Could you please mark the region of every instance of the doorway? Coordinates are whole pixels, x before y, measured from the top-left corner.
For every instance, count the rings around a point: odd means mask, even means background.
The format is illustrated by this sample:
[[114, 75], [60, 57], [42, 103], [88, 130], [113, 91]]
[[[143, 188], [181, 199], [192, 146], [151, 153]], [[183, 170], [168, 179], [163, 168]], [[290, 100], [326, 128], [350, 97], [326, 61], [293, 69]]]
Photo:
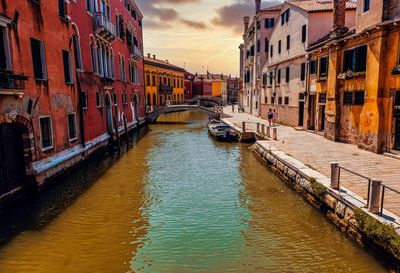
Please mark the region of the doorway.
[[299, 101], [299, 121], [298, 126], [303, 127], [304, 125], [304, 109], [305, 105], [304, 101]]
[[325, 112], [326, 106], [327, 105], [323, 104], [322, 105], [321, 104], [319, 108], [320, 117], [319, 115], [320, 124], [319, 131], [322, 131], [322, 133], [325, 129]]
[[0, 125], [0, 194], [3, 194], [21, 185], [25, 182], [26, 176], [25, 168], [24, 151], [23, 131], [21, 127], [17, 124], [9, 123], [4, 123]]
[[106, 94], [106, 111], [107, 127], [107, 131], [110, 136], [113, 136], [113, 123], [112, 108], [112, 104], [111, 99], [109, 94]]
[[315, 130], [316, 116], [316, 95], [309, 95], [308, 98], [308, 114], [309, 118], [308, 123], [308, 128], [306, 129], [314, 131]]

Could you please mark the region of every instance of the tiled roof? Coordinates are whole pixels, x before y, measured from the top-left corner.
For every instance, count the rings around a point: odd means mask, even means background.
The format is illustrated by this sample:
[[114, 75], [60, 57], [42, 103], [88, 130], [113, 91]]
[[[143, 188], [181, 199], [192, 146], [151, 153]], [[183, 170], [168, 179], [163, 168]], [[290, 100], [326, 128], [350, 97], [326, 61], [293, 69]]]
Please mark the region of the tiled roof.
[[[334, 1], [332, 0], [293, 0], [295, 1], [290, 1], [289, 0], [290, 4], [297, 6], [302, 9], [307, 11], [308, 12], [316, 12], [333, 11], [334, 5]], [[357, 7], [357, 2], [356, 2], [349, 0], [346, 3], [346, 9], [356, 9]]]
[[283, 4], [279, 4], [279, 5], [272, 6], [267, 8], [262, 9], [261, 11], [277, 11], [281, 10], [281, 9], [283, 6]]
[[182, 72], [186, 71], [182, 68], [172, 64], [166, 61], [161, 60], [152, 58], [144, 57], [144, 60], [145, 64], [160, 66], [160, 67], [168, 69], [168, 68]]

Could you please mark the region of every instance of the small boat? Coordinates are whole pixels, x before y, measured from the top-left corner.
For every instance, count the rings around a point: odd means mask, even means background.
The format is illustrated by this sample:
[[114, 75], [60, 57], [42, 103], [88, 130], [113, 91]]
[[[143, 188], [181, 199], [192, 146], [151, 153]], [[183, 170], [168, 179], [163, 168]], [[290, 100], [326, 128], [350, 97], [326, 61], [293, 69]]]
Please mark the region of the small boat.
[[217, 120], [211, 120], [208, 125], [208, 130], [210, 134], [211, 135], [219, 141], [230, 142], [236, 141], [238, 137], [238, 133], [237, 133], [227, 125]]

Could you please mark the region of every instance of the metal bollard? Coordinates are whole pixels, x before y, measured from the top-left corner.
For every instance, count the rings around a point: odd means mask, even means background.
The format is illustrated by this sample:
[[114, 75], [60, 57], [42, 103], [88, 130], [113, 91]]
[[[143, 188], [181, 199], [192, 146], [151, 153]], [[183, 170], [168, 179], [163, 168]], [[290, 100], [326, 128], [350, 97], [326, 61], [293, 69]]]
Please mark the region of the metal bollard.
[[368, 211], [375, 214], [379, 214], [380, 213], [380, 209], [382, 192], [382, 182], [377, 180], [372, 180], [371, 183], [371, 187], [370, 191]]
[[331, 163], [331, 185], [330, 185], [332, 189], [339, 190], [340, 188], [340, 168], [338, 163], [334, 162], [335, 163]]
[[275, 126], [273, 129], [273, 140], [278, 140], [277, 128]]
[[271, 127], [269, 126], [267, 126], [267, 137], [270, 138], [271, 138]]
[[242, 122], [242, 130], [244, 134], [246, 131], [246, 127], [245, 122]]
[[260, 123], [257, 123], [257, 133], [261, 132], [260, 131]]

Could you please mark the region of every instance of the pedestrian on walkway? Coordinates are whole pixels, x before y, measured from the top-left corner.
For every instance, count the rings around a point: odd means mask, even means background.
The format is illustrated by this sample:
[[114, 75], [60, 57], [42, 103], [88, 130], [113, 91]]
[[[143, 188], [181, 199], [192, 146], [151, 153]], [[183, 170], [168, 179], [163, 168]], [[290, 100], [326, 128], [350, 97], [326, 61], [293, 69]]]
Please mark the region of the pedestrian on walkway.
[[267, 117], [269, 124], [270, 127], [271, 125], [271, 123], [273, 119], [274, 115], [274, 113], [270, 107], [268, 114], [267, 112]]
[[274, 108], [273, 113], [273, 119], [272, 117], [273, 126], [276, 126], [277, 118], [278, 118], [278, 114], [276, 110]]

